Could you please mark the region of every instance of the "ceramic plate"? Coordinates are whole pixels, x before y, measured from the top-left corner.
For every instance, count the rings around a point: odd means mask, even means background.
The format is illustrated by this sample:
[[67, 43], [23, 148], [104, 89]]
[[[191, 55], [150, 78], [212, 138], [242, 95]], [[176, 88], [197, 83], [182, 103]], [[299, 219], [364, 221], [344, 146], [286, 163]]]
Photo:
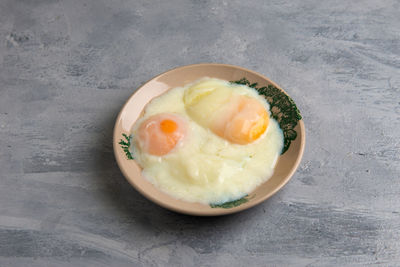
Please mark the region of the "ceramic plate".
[[[298, 166], [302, 156], [305, 144], [305, 129], [300, 113], [292, 100], [279, 86], [267, 78], [253, 71], [232, 65], [220, 64], [196, 64], [176, 68], [159, 75], [142, 85], [127, 101], [120, 112], [115, 124], [113, 140], [114, 153], [121, 171], [132, 186], [150, 200], [168, 209], [185, 214], [205, 216], [221, 215], [233, 213], [247, 209], [260, 203], [274, 194], [288, 182]], [[270, 104], [271, 110], [271, 116], [277, 120], [283, 130], [285, 139], [283, 151], [278, 160], [273, 176], [245, 197], [237, 200], [218, 205], [208, 205], [197, 203], [192, 203], [178, 200], [162, 192], [142, 176], [140, 167], [131, 156], [127, 147], [130, 141], [130, 131], [136, 120], [140, 117], [145, 106], [150, 100], [172, 88], [185, 85], [203, 77], [217, 78], [242, 84], [246, 84], [258, 90], [260, 94], [264, 96]]]

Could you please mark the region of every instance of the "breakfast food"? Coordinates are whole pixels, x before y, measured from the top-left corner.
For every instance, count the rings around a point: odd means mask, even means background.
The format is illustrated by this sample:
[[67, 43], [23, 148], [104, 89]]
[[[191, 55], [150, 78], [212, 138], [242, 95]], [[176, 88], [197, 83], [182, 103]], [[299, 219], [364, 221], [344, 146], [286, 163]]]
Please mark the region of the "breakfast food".
[[187, 112], [191, 118], [201, 125], [209, 129], [219, 136], [233, 143], [240, 144], [247, 144], [253, 142], [262, 135], [268, 126], [269, 116], [266, 109], [260, 101], [250, 96], [238, 94], [230, 87], [216, 80], [207, 80], [196, 84], [185, 90], [184, 97], [184, 102]]
[[187, 123], [181, 118], [176, 115], [170, 114], [165, 113], [152, 116], [145, 121], [141, 123], [140, 127], [138, 131], [138, 143], [142, 151], [151, 155], [162, 156], [169, 153], [186, 134], [186, 127]]
[[209, 203], [222, 203], [240, 198], [246, 195], [270, 177], [283, 146], [283, 134], [278, 124], [269, 114], [269, 104], [254, 89], [244, 85], [232, 84], [226, 81], [212, 78], [204, 78], [186, 86], [172, 89], [151, 101], [146, 107], [143, 115], [135, 124], [132, 130], [133, 140], [131, 150], [135, 159], [142, 168], [143, 176], [164, 192], [176, 198], [191, 202]]

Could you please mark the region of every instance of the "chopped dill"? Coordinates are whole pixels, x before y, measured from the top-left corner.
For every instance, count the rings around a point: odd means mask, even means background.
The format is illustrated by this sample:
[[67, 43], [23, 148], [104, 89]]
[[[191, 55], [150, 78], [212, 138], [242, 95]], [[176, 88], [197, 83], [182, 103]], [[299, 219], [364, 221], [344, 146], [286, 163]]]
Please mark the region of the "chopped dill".
[[129, 149], [130, 148], [132, 136], [131, 135], [129, 136], [123, 133], [123, 137], [127, 140], [120, 139], [120, 142], [117, 144], [120, 144], [128, 159], [130, 160], [134, 159]]
[[239, 199], [227, 202], [225, 202], [221, 204], [210, 204], [210, 207], [213, 208], [224, 208], [226, 209], [236, 207], [247, 202], [248, 202], [248, 200], [247, 195]]

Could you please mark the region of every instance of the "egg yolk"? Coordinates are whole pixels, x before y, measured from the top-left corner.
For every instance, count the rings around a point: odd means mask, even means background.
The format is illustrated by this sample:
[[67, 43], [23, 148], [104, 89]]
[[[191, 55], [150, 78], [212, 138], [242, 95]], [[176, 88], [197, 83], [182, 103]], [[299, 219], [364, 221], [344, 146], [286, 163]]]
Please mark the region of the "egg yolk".
[[160, 156], [168, 154], [186, 134], [186, 122], [181, 118], [175, 115], [169, 114], [159, 114], [150, 117], [141, 124], [138, 130], [138, 141], [140, 148], [151, 155]]
[[162, 132], [167, 133], [167, 134], [172, 133], [176, 130], [178, 126], [177, 125], [173, 120], [166, 119], [162, 121], [161, 120], [160, 127]]
[[221, 108], [216, 115], [210, 128], [219, 136], [233, 143], [240, 144], [248, 144], [256, 140], [264, 133], [268, 126], [269, 122], [269, 115], [264, 106], [256, 100], [245, 96], [237, 96], [232, 99]]

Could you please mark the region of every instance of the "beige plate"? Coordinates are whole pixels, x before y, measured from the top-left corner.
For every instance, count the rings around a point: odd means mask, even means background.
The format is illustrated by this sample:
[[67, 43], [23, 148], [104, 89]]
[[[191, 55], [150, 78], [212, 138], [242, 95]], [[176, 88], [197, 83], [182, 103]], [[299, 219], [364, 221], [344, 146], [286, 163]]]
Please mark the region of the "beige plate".
[[168, 209], [178, 212], [192, 215], [209, 216], [229, 214], [244, 210], [254, 206], [260, 203], [270, 197], [286, 184], [294, 173], [300, 162], [304, 150], [305, 142], [305, 130], [303, 121], [301, 119], [294, 129], [297, 133], [297, 137], [291, 144], [289, 148], [284, 154], [280, 156], [273, 175], [269, 180], [259, 186], [252, 192], [249, 195], [243, 203], [237, 206], [238, 203], [229, 208], [212, 207], [208, 205], [187, 202], [176, 199], [160, 191], [141, 175], [141, 170], [135, 160], [129, 160], [123, 149], [119, 143], [123, 137], [123, 133], [129, 135], [131, 128], [142, 112], [146, 104], [153, 98], [172, 88], [181, 86], [203, 77], [213, 77], [230, 81], [235, 81], [245, 77], [252, 83], [258, 83], [258, 86], [263, 86], [272, 85], [283, 91], [279, 86], [267, 78], [257, 73], [237, 66], [222, 64], [196, 64], [176, 68], [168, 71], [155, 77], [143, 85], [131, 96], [123, 107], [118, 116], [114, 129], [113, 144], [115, 156], [119, 166], [127, 180], [142, 194], [152, 201]]

